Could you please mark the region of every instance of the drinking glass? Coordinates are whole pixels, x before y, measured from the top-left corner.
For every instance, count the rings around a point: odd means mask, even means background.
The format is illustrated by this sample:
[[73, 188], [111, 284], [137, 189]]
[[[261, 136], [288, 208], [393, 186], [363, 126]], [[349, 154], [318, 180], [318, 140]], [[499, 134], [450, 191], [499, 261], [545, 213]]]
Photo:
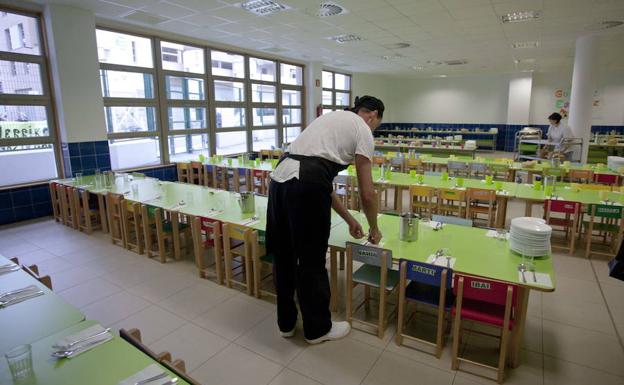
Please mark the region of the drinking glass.
[[424, 182], [424, 174], [419, 174], [418, 177], [418, 182], [419, 184], [423, 184]]
[[443, 181], [448, 181], [449, 177], [449, 176], [448, 172], [443, 172], [441, 175], [442, 182]]
[[464, 186], [464, 178], [460, 177], [459, 177], [457, 178], [456, 179], [456, 186], [460, 188]]
[[14, 348], [5, 353], [5, 356], [13, 379], [17, 380], [25, 378], [33, 374], [31, 346], [29, 343], [24, 345], [21, 345]]
[[485, 180], [487, 185], [491, 185], [493, 182], [493, 177], [490, 175], [486, 175]]
[[540, 181], [534, 181], [533, 188], [534, 186], [534, 190], [538, 191], [542, 189], [542, 182]]
[[139, 188], [138, 184], [134, 183], [131, 185], [132, 195], [135, 197], [137, 197], [139, 193]]
[[496, 181], [495, 183], [495, 187], [496, 191], [501, 191], [503, 188], [503, 182], [501, 181]]

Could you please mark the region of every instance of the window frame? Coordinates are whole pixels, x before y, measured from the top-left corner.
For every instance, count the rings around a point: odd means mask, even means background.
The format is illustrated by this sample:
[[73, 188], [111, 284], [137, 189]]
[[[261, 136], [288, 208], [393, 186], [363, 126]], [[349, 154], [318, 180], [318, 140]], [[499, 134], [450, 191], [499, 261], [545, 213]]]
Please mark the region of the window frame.
[[45, 26], [42, 13], [9, 6], [1, 4], [0, 12], [21, 15], [36, 19], [40, 51], [39, 55], [0, 51], [0, 60], [24, 63], [33, 63], [38, 65], [42, 94], [38, 95], [16, 94], [0, 94], [0, 105], [15, 106], [36, 106], [45, 108], [49, 136], [43, 137], [31, 137], [12, 139], [0, 138], [0, 147], [5, 147], [29, 145], [51, 145], [55, 160], [56, 177], [4, 185], [0, 185], [0, 190], [39, 184], [54, 179], [65, 177], [63, 158], [59, 144], [59, 138], [58, 125], [49, 59], [49, 49], [45, 33]]
[[[351, 74], [330, 70], [326, 69], [322, 69], [322, 72], [332, 73], [332, 87], [324, 87], [321, 83], [322, 87], [322, 92], [324, 91], [331, 92], [332, 96], [332, 103], [328, 104], [322, 103], [322, 109], [324, 110], [329, 109], [334, 111], [341, 110], [350, 106], [352, 101], [352, 85], [353, 77]], [[349, 89], [345, 90], [337, 89], [335, 79], [337, 74], [348, 77], [349, 79]], [[336, 100], [337, 100], [336, 95], [338, 93], [348, 93], [349, 97], [348, 105], [337, 105]]]

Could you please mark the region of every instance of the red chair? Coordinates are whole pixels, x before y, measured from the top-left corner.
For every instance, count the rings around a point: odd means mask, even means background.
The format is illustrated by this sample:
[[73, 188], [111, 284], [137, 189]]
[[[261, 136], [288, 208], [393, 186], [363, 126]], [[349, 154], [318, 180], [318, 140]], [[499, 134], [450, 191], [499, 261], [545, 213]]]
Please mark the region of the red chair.
[[619, 183], [619, 176], [614, 174], [603, 174], [598, 173], [594, 174], [594, 181], [595, 183], [611, 185], [618, 185]]
[[[497, 375], [496, 380], [499, 384], [503, 382], [506, 357], [511, 331], [514, 326], [514, 311], [517, 300], [517, 286], [496, 281], [456, 274], [453, 289], [456, 295], [456, 304], [451, 313], [454, 319], [452, 363], [452, 370], [458, 370], [460, 362], [467, 362], [478, 366], [495, 370]], [[482, 333], [493, 337], [500, 338], [500, 345], [498, 363], [497, 367], [487, 365], [459, 357], [459, 348], [462, 329], [461, 322], [465, 319], [501, 329], [500, 336]]]
[[[544, 209], [546, 223], [553, 226], [553, 230], [565, 232], [565, 238], [568, 242], [567, 246], [553, 245], [553, 247], [560, 248], [569, 251], [569, 254], [573, 254], [575, 249], [575, 238], [576, 238], [581, 208], [581, 203], [579, 202], [556, 200], [546, 200]], [[554, 213], [566, 214], [564, 217], [552, 217], [553, 212]]]
[[251, 176], [250, 180], [251, 184], [251, 190], [261, 195], [268, 195], [269, 176], [270, 172], [265, 170], [259, 170], [253, 169], [255, 170], [251, 170]]

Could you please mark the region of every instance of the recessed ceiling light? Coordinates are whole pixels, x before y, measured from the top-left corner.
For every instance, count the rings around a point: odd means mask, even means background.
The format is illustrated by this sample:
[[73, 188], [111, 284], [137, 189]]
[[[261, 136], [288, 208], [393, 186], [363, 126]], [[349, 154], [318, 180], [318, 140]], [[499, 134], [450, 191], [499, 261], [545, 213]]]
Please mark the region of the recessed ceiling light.
[[589, 25], [584, 29], [592, 31], [603, 30], [613, 28], [620, 26], [624, 24], [624, 22], [620, 21], [603, 21], [601, 22]]
[[404, 56], [397, 54], [395, 55], [386, 55], [382, 56], [382, 59], [385, 60], [396, 60], [403, 59], [404, 57]]
[[453, 60], [449, 60], [442, 62], [445, 64], [449, 66], [465, 65], [469, 62], [465, 59], [455, 59]]
[[251, 1], [246, 1], [240, 4], [240, 7], [248, 11], [260, 16], [267, 15], [282, 11], [289, 9], [289, 7], [271, 0], [249, 0]]
[[352, 42], [361, 41], [362, 39], [361, 37], [353, 34], [342, 34], [344, 35], [339, 35], [330, 37], [327, 39], [333, 40], [338, 43], [340, 44]]
[[508, 13], [502, 16], [502, 23], [511, 23], [518, 22], [531, 21], [536, 20], [541, 18], [541, 11], [535, 11], [532, 10], [528, 11], [524, 11]]
[[386, 44], [381, 45], [385, 48], [390, 49], [402, 49], [407, 48], [411, 46], [409, 43], [401, 42], [398, 43], [394, 43]]
[[327, 1], [321, 3], [318, 8], [314, 8], [307, 10], [308, 14], [318, 17], [324, 18], [348, 13], [348, 11], [342, 6], [336, 3]]
[[522, 42], [516, 42], [511, 44], [511, 47], [515, 49], [520, 49], [535, 48], [539, 47], [539, 42], [537, 41], [526, 41]]
[[433, 75], [434, 78], [445, 78], [448, 76], [444, 74], [440, 74], [438, 75]]
[[420, 71], [425, 69], [425, 67], [423, 66], [412, 66], [412, 69], [415, 70]]
[[425, 63], [429, 66], [437, 66], [443, 64], [443, 62], [439, 61], [433, 61], [429, 60]]

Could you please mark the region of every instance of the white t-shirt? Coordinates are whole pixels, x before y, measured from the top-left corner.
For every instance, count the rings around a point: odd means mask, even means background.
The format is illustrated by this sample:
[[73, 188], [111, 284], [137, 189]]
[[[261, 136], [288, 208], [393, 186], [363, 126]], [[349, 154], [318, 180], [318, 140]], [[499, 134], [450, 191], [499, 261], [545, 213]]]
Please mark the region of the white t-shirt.
[[572, 138], [572, 133], [570, 127], [561, 121], [558, 125], [550, 125], [548, 129], [547, 135], [548, 141], [555, 145], [555, 150], [559, 151], [561, 149], [563, 140], [567, 138]]
[[[356, 154], [372, 159], [374, 152], [374, 139], [370, 128], [361, 117], [351, 111], [336, 111], [323, 115], [315, 120], [290, 144], [288, 152], [295, 155], [312, 156], [323, 158], [342, 165], [347, 165], [353, 162]], [[299, 178], [299, 161], [291, 158], [283, 160], [271, 174], [271, 178], [279, 183], [295, 178]]]

